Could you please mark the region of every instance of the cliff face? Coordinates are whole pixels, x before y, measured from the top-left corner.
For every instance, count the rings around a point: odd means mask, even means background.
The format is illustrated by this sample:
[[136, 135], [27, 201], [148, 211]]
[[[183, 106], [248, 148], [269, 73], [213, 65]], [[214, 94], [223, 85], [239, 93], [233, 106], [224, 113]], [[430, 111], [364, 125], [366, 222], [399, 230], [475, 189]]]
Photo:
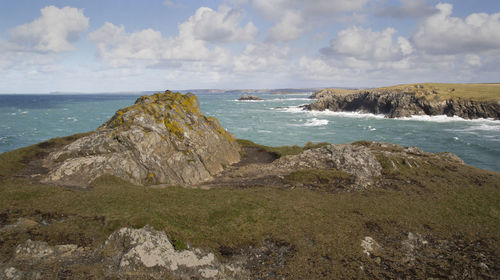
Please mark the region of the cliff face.
[[239, 161], [239, 147], [232, 135], [223, 129], [214, 117], [205, 117], [200, 110], [197, 98], [191, 94], [184, 95], [167, 91], [149, 96], [140, 97], [132, 106], [120, 110], [94, 133], [80, 139], [49, 155], [43, 164], [50, 170], [42, 181], [62, 185], [84, 187], [100, 176], [107, 173], [139, 185], [161, 184], [176, 185], [194, 184], [210, 179], [226, 166]]
[[357, 111], [378, 114], [383, 114], [390, 118], [403, 117], [409, 117], [413, 115], [437, 115], [458, 116], [466, 119], [487, 118], [500, 119], [500, 103], [497, 101], [477, 101], [466, 99], [441, 99], [435, 93], [429, 92], [422, 94], [397, 90], [366, 90], [344, 94], [338, 94], [326, 92], [319, 92], [312, 96], [318, 99], [311, 104], [303, 107], [307, 110], [317, 110], [321, 111], [325, 110], [338, 111]]

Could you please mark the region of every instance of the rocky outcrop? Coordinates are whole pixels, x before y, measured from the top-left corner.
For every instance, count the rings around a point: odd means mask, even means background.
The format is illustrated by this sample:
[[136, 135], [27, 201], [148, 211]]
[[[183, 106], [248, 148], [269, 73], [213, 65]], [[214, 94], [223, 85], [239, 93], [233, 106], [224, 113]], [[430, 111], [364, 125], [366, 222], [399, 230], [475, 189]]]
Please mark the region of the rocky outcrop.
[[44, 162], [44, 167], [50, 170], [42, 181], [62, 185], [85, 187], [98, 177], [106, 174], [115, 176], [138, 185], [165, 184], [170, 185], [183, 185], [199, 183], [210, 179], [229, 165], [240, 160], [239, 147], [233, 136], [224, 129], [215, 118], [204, 116], [199, 107], [198, 101], [195, 95], [167, 92], [141, 97], [131, 106], [117, 111], [113, 117], [93, 133], [77, 140], [61, 149], [50, 154]]
[[264, 100], [264, 99], [257, 96], [250, 95], [244, 94], [237, 100], [242, 101], [259, 101]]
[[421, 94], [414, 92], [408, 92], [401, 90], [360, 90], [345, 94], [336, 94], [332, 92], [324, 91], [315, 94], [316, 101], [311, 104], [304, 106], [304, 109], [322, 111], [326, 110], [335, 111], [356, 111], [377, 114], [383, 114], [388, 118], [408, 117], [415, 115], [437, 115], [458, 116], [466, 119], [487, 118], [500, 119], [500, 103], [497, 101], [478, 101], [458, 98], [454, 99], [442, 99], [434, 92], [425, 92]]
[[161, 231], [157, 231], [147, 226], [141, 229], [123, 228], [115, 232], [109, 236], [102, 249], [106, 257], [103, 261], [110, 264], [110, 268], [109, 275], [119, 275], [122, 277], [137, 277], [141, 276], [146, 277], [156, 276], [158, 279], [167, 277], [181, 279], [232, 279], [232, 277], [226, 273], [226, 268], [217, 259], [213, 253], [204, 251], [200, 249], [184, 250], [181, 251], [175, 250], [165, 233]]
[[[395, 144], [364, 141], [360, 141], [349, 144], [323, 144], [318, 147], [310, 148], [298, 154], [278, 157], [272, 152], [266, 152], [262, 149], [259, 151], [260, 155], [256, 155], [255, 146], [245, 146], [244, 153], [248, 155], [239, 163], [230, 167], [210, 181], [200, 184], [199, 187], [206, 188], [221, 186], [241, 187], [245, 188], [257, 186], [281, 186], [286, 188], [305, 187], [311, 189], [319, 189], [331, 192], [360, 191], [368, 189], [392, 187], [380, 183], [387, 178], [388, 174], [404, 172], [411, 170], [419, 170], [424, 166], [432, 168], [440, 168], [441, 163], [447, 166], [461, 166], [465, 163], [456, 155], [448, 152], [440, 153], [429, 153], [415, 147], [405, 147]], [[255, 160], [254, 156], [260, 156], [262, 161]], [[319, 178], [315, 174], [321, 174]]]
[[90, 272], [89, 268], [98, 264], [100, 270], [99, 274], [108, 279], [249, 279], [249, 272], [239, 264], [243, 263], [238, 260], [223, 263], [211, 252], [196, 248], [176, 250], [165, 233], [148, 226], [139, 229], [127, 228], [121, 228], [110, 235], [104, 243], [95, 248], [87, 247], [80, 247], [74, 244], [68, 244], [51, 246], [46, 242], [28, 240], [18, 245], [13, 253], [13, 257], [7, 264], [0, 264], [0, 279], [53, 279], [55, 270], [46, 268], [58, 267], [60, 272], [56, 275], [61, 276], [61, 271], [71, 271], [82, 265]]
[[289, 170], [314, 169], [336, 169], [344, 171], [352, 175], [355, 180], [354, 186], [351, 188], [358, 189], [363, 189], [369, 187], [372, 183], [374, 178], [381, 175], [382, 167], [370, 149], [364, 146], [358, 145], [345, 144], [335, 145], [333, 144], [314, 149], [307, 150], [297, 155], [285, 156], [272, 164], [280, 169]]

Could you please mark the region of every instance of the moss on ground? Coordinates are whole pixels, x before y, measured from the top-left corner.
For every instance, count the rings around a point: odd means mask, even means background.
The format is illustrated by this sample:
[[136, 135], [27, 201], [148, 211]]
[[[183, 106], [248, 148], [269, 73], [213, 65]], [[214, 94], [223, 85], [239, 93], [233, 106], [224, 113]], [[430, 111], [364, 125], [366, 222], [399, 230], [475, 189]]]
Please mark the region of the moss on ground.
[[310, 149], [317, 148], [330, 144], [326, 142], [316, 143], [308, 142], [302, 147], [297, 145], [289, 146], [282, 146], [276, 147], [257, 144], [249, 140], [237, 139], [238, 144], [243, 147], [255, 147], [274, 154], [278, 157], [289, 155], [295, 155], [299, 154], [304, 151]]

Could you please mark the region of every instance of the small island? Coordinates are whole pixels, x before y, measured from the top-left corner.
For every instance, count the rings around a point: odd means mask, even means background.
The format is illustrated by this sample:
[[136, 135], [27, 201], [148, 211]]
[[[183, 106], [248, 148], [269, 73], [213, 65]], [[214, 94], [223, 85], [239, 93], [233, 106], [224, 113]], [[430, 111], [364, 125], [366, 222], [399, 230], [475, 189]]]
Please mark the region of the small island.
[[262, 98], [257, 96], [244, 94], [237, 100], [242, 101], [261, 101], [265, 99]]
[[422, 84], [409, 84], [371, 89], [350, 90], [346, 89], [326, 89], [318, 91], [310, 97], [317, 100], [311, 104], [302, 107], [306, 110], [313, 110], [322, 111], [326, 110], [337, 111], [352, 111], [377, 114], [382, 114], [389, 118], [410, 117], [414, 115], [438, 115], [457, 116], [465, 119], [488, 118], [500, 120], [500, 84], [452, 84], [424, 83]]

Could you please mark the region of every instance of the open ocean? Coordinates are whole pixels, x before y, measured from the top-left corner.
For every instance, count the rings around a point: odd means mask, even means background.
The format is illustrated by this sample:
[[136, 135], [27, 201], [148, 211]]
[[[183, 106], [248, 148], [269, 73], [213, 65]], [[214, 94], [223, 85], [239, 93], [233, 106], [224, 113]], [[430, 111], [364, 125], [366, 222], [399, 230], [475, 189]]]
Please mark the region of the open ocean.
[[[262, 101], [237, 101], [241, 94], [221, 93], [197, 94], [202, 109], [206, 115], [217, 117], [223, 126], [239, 138], [248, 139], [260, 144], [269, 145], [304, 145], [307, 141], [316, 142], [346, 143], [362, 140], [397, 143], [406, 146], [415, 146], [429, 152], [453, 152], [462, 158], [466, 163], [481, 168], [500, 172], [500, 121], [486, 120], [466, 120], [441, 116], [430, 117], [422, 116], [400, 119], [387, 119], [380, 115], [352, 113], [314, 112], [301, 111], [298, 106], [313, 101], [307, 98], [310, 94], [277, 95], [273, 94], [254, 94], [267, 100]], [[66, 95], [52, 94], [18, 95], [0, 95], [0, 153], [41, 142], [50, 138], [64, 136], [94, 130], [113, 115], [116, 110], [133, 104], [139, 94], [76, 94]]]

